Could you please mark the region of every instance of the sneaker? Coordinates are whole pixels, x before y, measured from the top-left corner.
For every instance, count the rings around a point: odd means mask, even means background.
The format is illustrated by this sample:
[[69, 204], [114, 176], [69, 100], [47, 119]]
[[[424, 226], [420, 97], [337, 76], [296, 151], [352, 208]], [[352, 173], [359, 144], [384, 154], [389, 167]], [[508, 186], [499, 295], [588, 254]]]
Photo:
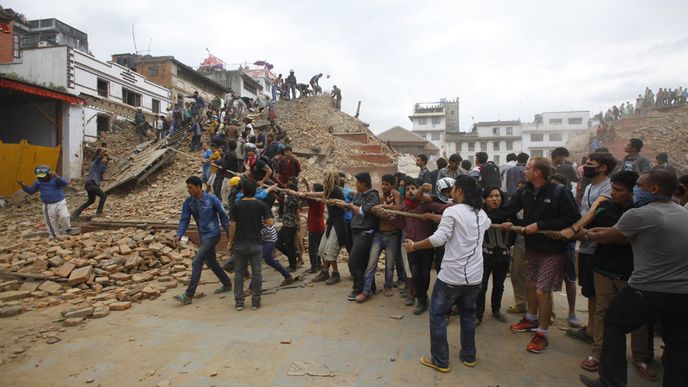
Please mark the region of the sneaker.
[[580, 319], [574, 314], [572, 315], [570, 315], [567, 319], [569, 326], [573, 328], [579, 328], [583, 325]]
[[317, 276], [312, 279], [312, 282], [320, 282], [328, 280], [330, 277], [329, 273], [325, 271], [321, 271]]
[[219, 294], [228, 292], [232, 290], [232, 287], [230, 283], [230, 286], [223, 286], [216, 289], [215, 288], [214, 294]]
[[331, 276], [325, 282], [326, 285], [332, 285], [337, 283], [340, 282], [340, 276], [339, 272], [333, 272]]
[[424, 303], [419, 301], [414, 311], [413, 312], [414, 315], [419, 315], [424, 313], [427, 309], [427, 305]]
[[468, 367], [475, 367], [477, 363], [477, 360], [470, 361], [464, 360], [463, 359], [463, 364]]
[[413, 306], [415, 302], [415, 298], [414, 297], [410, 295], [410, 292], [406, 297], [405, 301], [405, 305], [408, 306]]
[[548, 340], [546, 336], [539, 332], [536, 332], [533, 336], [530, 342], [527, 346], [527, 351], [534, 353], [541, 353], [545, 350], [548, 345]]
[[528, 320], [525, 316], [519, 322], [511, 325], [511, 330], [515, 332], [527, 332], [531, 331], [531, 332], [538, 328], [539, 324], [537, 320], [536, 321], [532, 321]]
[[259, 309], [260, 307], [260, 303], [252, 303], [252, 308], [250, 309], [254, 310], [254, 311]]
[[244, 305], [242, 304], [236, 304], [235, 306], [235, 310], [238, 311], [242, 311], [244, 307]]
[[284, 279], [282, 283], [279, 285], [280, 287], [287, 286], [293, 283], [294, 283], [294, 279], [291, 277]]
[[184, 305], [188, 305], [192, 303], [192, 298], [187, 296], [186, 292], [181, 294], [173, 297], [182, 304]]
[[358, 296], [357, 295], [355, 299], [358, 303], [362, 303], [368, 300], [369, 298], [369, 296], [362, 292]]
[[569, 337], [579, 340], [587, 344], [592, 344], [593, 340], [593, 338], [587, 334], [586, 329], [586, 327], [582, 327], [580, 328], [570, 328], [566, 330], [565, 334]]
[[356, 301], [357, 295], [356, 293], [352, 291], [347, 297], [347, 300], [350, 301]]
[[394, 294], [393, 293], [391, 288], [385, 288], [383, 292], [384, 296], [386, 297], [390, 297]]
[[420, 359], [420, 363], [426, 366], [434, 369], [440, 372], [447, 373], [451, 371], [451, 368], [447, 367], [441, 367], [435, 364], [434, 363], [431, 358], [426, 356], [422, 356]]

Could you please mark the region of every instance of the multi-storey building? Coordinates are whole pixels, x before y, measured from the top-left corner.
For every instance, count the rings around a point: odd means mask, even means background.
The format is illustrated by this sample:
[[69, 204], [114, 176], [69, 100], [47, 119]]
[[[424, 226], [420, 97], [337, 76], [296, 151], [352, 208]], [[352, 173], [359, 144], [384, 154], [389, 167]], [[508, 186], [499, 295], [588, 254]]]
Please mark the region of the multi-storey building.
[[445, 138], [447, 134], [454, 133], [459, 133], [459, 100], [457, 99], [448, 101], [443, 99], [438, 102], [420, 102], [415, 104], [412, 113], [409, 117], [412, 123], [412, 132], [427, 140], [440, 149], [440, 153], [446, 152], [445, 143]]
[[506, 155], [510, 153], [518, 153], [522, 151], [521, 123], [518, 119], [513, 121], [503, 121], [481, 122], [475, 123], [472, 128], [471, 132], [447, 133], [445, 141], [447, 155], [457, 153], [473, 162], [477, 152], [486, 152], [490, 160], [494, 161], [498, 165], [506, 162]]
[[540, 156], [549, 157], [552, 150], [557, 147], [566, 147], [568, 142], [574, 137], [580, 135], [585, 135], [588, 130], [592, 125], [589, 111], [566, 111], [562, 112], [545, 112], [540, 114], [536, 114], [533, 123], [522, 124], [523, 151], [534, 157]]

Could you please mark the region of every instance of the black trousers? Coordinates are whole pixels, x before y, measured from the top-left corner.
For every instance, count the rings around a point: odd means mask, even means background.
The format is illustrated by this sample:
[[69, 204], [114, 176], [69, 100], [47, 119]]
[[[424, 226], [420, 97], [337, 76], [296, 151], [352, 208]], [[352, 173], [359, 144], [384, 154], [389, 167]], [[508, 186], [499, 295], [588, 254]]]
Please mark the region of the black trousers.
[[289, 266], [292, 270], [297, 268], [297, 252], [295, 242], [297, 227], [282, 226], [278, 233], [278, 238], [275, 247], [278, 250], [288, 258]]
[[504, 290], [504, 284], [509, 267], [509, 260], [503, 262], [496, 260], [492, 260], [484, 259], [483, 264], [483, 276], [480, 294], [479, 294], [476, 305], [476, 315], [481, 321], [484, 315], [486, 300], [486, 296], [490, 275], [492, 275], [492, 279], [491, 306], [492, 313], [496, 313], [500, 311], [501, 307], [501, 302]]
[[214, 195], [221, 201], [222, 201], [221, 192], [222, 188], [222, 184], [225, 178], [224, 178], [223, 174], [218, 171], [212, 187]]
[[309, 232], [308, 235], [309, 247], [308, 249], [311, 267], [317, 269], [322, 267], [321, 259], [318, 255], [318, 249], [322, 238], [324, 233], [323, 232], [317, 233], [313, 232]]
[[688, 330], [685, 325], [688, 318], [688, 294], [673, 294], [642, 291], [627, 286], [616, 297], [609, 306], [605, 315], [603, 341], [599, 370], [601, 382], [609, 386], [627, 386], [626, 334], [640, 327], [653, 319], [659, 318], [662, 324], [662, 337], [665, 344], [663, 386], [688, 386]]
[[78, 217], [83, 211], [91, 205], [95, 203], [96, 197], [97, 196], [99, 197], [99, 201], [96, 213], [96, 215], [102, 214], [104, 206], [107, 196], [102, 190], [99, 186], [92, 181], [88, 181], [85, 185], [85, 189], [87, 192], [88, 197], [87, 201], [78, 208], [74, 213], [74, 217]]
[[374, 233], [367, 234], [354, 230], [353, 233], [353, 242], [348, 263], [348, 267], [353, 278], [353, 291], [356, 295], [363, 291], [365, 271], [368, 264], [371, 247], [374, 237]]
[[418, 302], [423, 304], [428, 305], [428, 294], [427, 296], [430, 280], [430, 275], [434, 258], [434, 249], [427, 249], [425, 250], [420, 250], [408, 253], [408, 259], [414, 285]]

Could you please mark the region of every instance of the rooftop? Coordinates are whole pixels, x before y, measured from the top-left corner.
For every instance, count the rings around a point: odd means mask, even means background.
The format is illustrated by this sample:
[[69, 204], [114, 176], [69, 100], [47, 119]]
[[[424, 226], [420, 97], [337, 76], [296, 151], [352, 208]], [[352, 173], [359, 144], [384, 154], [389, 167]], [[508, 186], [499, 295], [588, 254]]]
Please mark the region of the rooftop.
[[399, 126], [395, 126], [377, 135], [380, 140], [387, 142], [387, 141], [391, 142], [424, 143], [429, 141], [408, 130]]

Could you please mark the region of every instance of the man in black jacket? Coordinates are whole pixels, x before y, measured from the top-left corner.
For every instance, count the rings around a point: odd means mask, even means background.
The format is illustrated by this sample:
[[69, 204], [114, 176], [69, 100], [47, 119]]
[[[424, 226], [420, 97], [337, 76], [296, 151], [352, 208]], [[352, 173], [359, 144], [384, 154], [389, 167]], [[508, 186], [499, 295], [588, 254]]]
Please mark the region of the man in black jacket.
[[[494, 223], [505, 222], [521, 210], [524, 210], [523, 219], [525, 237], [527, 264], [524, 275], [526, 282], [528, 311], [521, 321], [511, 326], [512, 330], [517, 332], [536, 331], [526, 349], [534, 353], [542, 353], [548, 345], [547, 334], [552, 308], [552, 292], [561, 290], [564, 272], [567, 242], [548, 238], [541, 234], [535, 234], [540, 230], [559, 230], [569, 227], [580, 218], [574, 198], [567, 188], [549, 181], [552, 168], [551, 162], [547, 158], [537, 157], [527, 162], [524, 174], [527, 184], [517, 190], [504, 208], [490, 217]], [[503, 223], [503, 228], [507, 229], [510, 223]]]
[[368, 262], [369, 255], [375, 232], [378, 226], [378, 218], [371, 211], [374, 206], [379, 204], [379, 195], [377, 191], [372, 188], [371, 175], [367, 172], [362, 172], [355, 175], [356, 181], [357, 194], [351, 204], [340, 200], [336, 202], [339, 207], [351, 210], [353, 215], [351, 226], [353, 237], [353, 243], [349, 258], [348, 264], [350, 272], [353, 278], [353, 289], [347, 298], [350, 301], [364, 302], [368, 297], [363, 293], [364, 279], [364, 275]]

